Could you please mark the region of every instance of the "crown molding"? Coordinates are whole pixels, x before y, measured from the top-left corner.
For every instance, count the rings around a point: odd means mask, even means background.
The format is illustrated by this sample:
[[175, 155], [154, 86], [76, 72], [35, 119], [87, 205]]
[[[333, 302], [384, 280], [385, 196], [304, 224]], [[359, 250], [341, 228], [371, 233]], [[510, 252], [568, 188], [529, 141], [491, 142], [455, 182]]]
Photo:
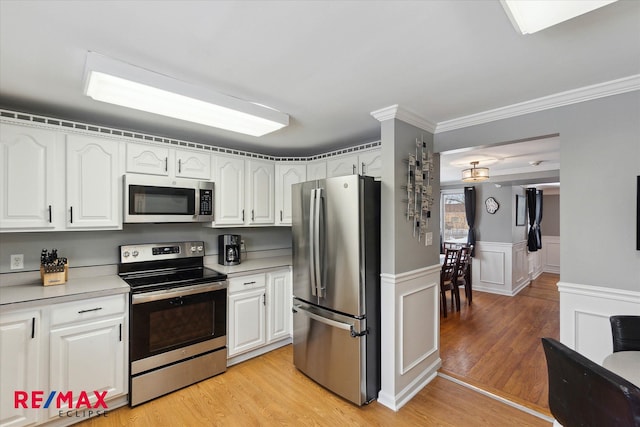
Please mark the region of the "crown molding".
[[443, 132], [467, 127], [540, 111], [587, 101], [633, 91], [640, 90], [640, 74], [563, 92], [507, 106], [437, 123], [435, 133]]
[[390, 119], [397, 119], [432, 133], [435, 133], [436, 127], [436, 123], [422, 117], [396, 104], [391, 106], [387, 107], [371, 112], [372, 116], [381, 122]]

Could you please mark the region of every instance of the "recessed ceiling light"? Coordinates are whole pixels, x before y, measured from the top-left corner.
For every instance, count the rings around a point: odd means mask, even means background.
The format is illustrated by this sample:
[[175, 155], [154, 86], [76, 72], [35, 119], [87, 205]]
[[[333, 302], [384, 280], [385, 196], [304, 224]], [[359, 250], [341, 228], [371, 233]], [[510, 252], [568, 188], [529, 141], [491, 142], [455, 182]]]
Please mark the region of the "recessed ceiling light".
[[544, 29], [617, 1], [618, 0], [589, 0], [585, 1], [581, 0], [500, 0], [501, 4], [516, 30], [524, 34], [531, 34]]

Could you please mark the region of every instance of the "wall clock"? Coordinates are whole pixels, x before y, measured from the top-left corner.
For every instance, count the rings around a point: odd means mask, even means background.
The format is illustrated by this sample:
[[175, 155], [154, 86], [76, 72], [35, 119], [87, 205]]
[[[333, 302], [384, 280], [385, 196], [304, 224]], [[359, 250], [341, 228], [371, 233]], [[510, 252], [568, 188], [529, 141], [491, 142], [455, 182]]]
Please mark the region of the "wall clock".
[[490, 197], [485, 200], [485, 204], [487, 212], [491, 214], [495, 214], [497, 212], [499, 208], [499, 204], [494, 197]]

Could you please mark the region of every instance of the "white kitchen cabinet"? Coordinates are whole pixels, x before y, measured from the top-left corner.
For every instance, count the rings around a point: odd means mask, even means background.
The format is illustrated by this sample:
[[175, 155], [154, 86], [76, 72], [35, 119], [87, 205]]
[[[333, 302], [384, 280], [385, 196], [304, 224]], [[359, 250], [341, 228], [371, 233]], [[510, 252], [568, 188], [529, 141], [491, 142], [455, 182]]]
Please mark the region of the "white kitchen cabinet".
[[183, 150], [175, 150], [175, 177], [199, 179], [208, 181], [211, 180], [211, 157], [209, 153]]
[[167, 176], [169, 175], [169, 149], [165, 147], [141, 144], [127, 143], [126, 148], [127, 152], [126, 157], [126, 171], [128, 172]]
[[375, 178], [380, 178], [382, 165], [381, 158], [381, 149], [364, 151], [357, 154], [338, 156], [327, 161], [327, 177], [332, 177], [356, 174], [371, 176]]
[[267, 286], [266, 299], [267, 321], [267, 343], [291, 337], [292, 320], [291, 299], [292, 301], [291, 273], [289, 269], [283, 269], [276, 271], [267, 273], [266, 286]]
[[60, 161], [59, 156], [64, 150], [64, 135], [48, 130], [12, 125], [2, 123], [0, 127], [0, 186], [0, 230], [5, 231], [52, 230], [63, 229], [65, 222], [64, 191], [61, 187], [64, 182], [64, 160]]
[[40, 371], [40, 360], [42, 347], [41, 314], [39, 310], [30, 310], [26, 311], [12, 312], [0, 314], [0, 377], [0, 427], [16, 427], [29, 425], [39, 422], [42, 411], [30, 408], [31, 398], [29, 394], [27, 408], [14, 408], [14, 391], [24, 391], [28, 393], [35, 390], [46, 390], [46, 383], [42, 381]]
[[250, 160], [246, 162], [247, 164], [247, 171], [246, 204], [247, 210], [246, 225], [270, 224], [274, 224], [275, 220], [275, 167], [273, 161]]
[[316, 161], [311, 161], [307, 163], [306, 168], [306, 176], [307, 174], [306, 180], [312, 180], [325, 179], [327, 176], [327, 162], [324, 160], [314, 160]]
[[306, 166], [302, 163], [294, 163], [284, 162], [276, 164], [276, 225], [291, 225], [292, 221], [292, 206], [291, 201], [292, 197], [291, 188], [294, 184], [306, 181]]
[[[87, 391], [90, 402], [95, 405], [96, 398], [92, 391], [107, 391], [106, 400], [127, 393], [128, 381], [126, 364], [127, 358], [127, 348], [125, 344], [128, 338], [126, 318], [127, 303], [125, 294], [106, 297], [94, 298], [60, 304], [51, 308], [51, 320], [49, 360], [49, 386], [51, 390], [67, 390], [74, 391], [74, 406], [81, 391]], [[58, 416], [58, 408], [52, 407], [49, 412], [50, 417]]]
[[120, 141], [80, 135], [71, 134], [67, 136], [66, 152], [67, 162], [66, 191], [68, 214], [66, 225], [68, 229], [91, 229], [95, 228], [108, 229], [122, 229], [122, 183], [120, 169]]
[[209, 153], [195, 151], [175, 149], [156, 145], [146, 144], [127, 143], [126, 168], [127, 172], [166, 176], [207, 180], [211, 180], [211, 157]]
[[371, 176], [375, 178], [381, 178], [382, 172], [382, 163], [381, 152], [380, 148], [375, 150], [358, 153], [358, 157], [359, 173], [366, 176]]
[[245, 178], [244, 159], [237, 157], [219, 155], [215, 157], [215, 194], [214, 199], [215, 213], [214, 220], [216, 225], [243, 225], [245, 220], [244, 209], [245, 211]]
[[[230, 293], [228, 297], [228, 357], [229, 357], [258, 348], [266, 344], [265, 313], [266, 311], [265, 300], [266, 299], [264, 281], [261, 287], [251, 288], [235, 293]], [[250, 277], [240, 280], [250, 281]]]

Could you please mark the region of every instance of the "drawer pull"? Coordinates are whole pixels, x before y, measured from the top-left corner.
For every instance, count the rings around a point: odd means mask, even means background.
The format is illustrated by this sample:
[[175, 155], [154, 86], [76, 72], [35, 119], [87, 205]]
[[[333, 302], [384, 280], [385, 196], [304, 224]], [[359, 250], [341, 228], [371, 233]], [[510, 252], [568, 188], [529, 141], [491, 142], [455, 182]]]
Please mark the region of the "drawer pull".
[[256, 282], [254, 281], [250, 281], [252, 282], [246, 282], [242, 284], [246, 286], [247, 285], [256, 284]]
[[82, 310], [78, 311], [78, 314], [80, 314], [84, 313], [97, 311], [102, 310], [102, 307], [97, 307], [92, 309]]

